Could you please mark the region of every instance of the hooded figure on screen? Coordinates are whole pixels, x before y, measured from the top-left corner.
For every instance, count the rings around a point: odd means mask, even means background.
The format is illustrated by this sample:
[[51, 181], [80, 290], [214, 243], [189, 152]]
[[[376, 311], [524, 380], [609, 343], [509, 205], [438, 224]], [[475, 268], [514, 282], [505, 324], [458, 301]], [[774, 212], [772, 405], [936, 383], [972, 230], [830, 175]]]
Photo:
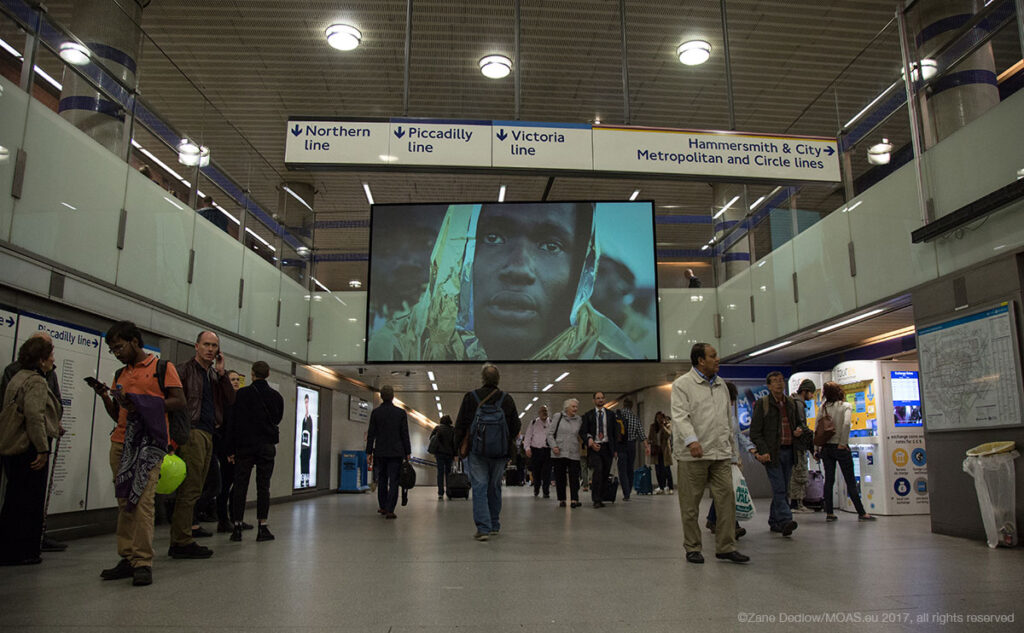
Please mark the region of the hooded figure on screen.
[[396, 316], [370, 337], [368, 358], [382, 361], [620, 359], [642, 358], [631, 339], [614, 323], [591, 305], [599, 253], [592, 203], [539, 203], [516, 205], [450, 205], [430, 259], [430, 277], [426, 290], [408, 313]]

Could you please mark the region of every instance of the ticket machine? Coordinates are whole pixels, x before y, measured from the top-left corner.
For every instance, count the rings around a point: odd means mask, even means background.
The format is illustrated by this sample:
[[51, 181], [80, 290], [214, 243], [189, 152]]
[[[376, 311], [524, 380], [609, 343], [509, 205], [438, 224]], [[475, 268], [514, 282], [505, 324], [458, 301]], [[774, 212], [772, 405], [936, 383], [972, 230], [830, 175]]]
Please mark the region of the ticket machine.
[[[843, 387], [846, 400], [853, 409], [849, 443], [853, 456], [855, 473], [863, 504], [868, 512], [881, 515], [927, 514], [929, 510], [926, 458], [920, 402], [917, 364], [911, 362], [851, 361], [835, 366], [832, 378]], [[836, 509], [854, 512], [853, 504], [848, 498], [845, 483], [837, 467], [834, 501]]]

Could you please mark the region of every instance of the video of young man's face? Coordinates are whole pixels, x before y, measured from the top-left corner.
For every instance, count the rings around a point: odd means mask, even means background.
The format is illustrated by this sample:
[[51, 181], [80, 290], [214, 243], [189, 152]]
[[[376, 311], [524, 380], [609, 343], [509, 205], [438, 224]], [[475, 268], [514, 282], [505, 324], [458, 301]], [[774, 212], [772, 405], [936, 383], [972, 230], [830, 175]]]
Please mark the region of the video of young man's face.
[[594, 360], [657, 359], [657, 345], [652, 213], [650, 203], [556, 203], [374, 206], [370, 270], [367, 361]]

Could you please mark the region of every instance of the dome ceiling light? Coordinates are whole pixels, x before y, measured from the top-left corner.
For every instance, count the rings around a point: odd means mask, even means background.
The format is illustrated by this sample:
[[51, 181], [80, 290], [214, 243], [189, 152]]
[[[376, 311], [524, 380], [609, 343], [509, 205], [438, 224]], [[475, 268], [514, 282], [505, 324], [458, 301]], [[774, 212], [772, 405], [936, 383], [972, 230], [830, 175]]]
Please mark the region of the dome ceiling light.
[[91, 54], [88, 48], [78, 43], [69, 41], [61, 44], [59, 48], [59, 56], [67, 63], [78, 66], [82, 66], [88, 64], [91, 58]]
[[353, 50], [359, 46], [361, 42], [361, 32], [353, 26], [345, 24], [333, 24], [326, 29], [325, 34], [329, 45], [336, 49], [343, 51], [348, 51]]
[[506, 77], [511, 73], [512, 67], [512, 62], [509, 58], [502, 55], [489, 55], [482, 58], [479, 62], [479, 66], [481, 71], [484, 76], [492, 79], [500, 79]]
[[881, 143], [872, 146], [868, 149], [867, 158], [868, 162], [873, 165], [885, 165], [890, 162], [891, 154], [893, 147], [887, 138], [883, 138]]
[[676, 53], [681, 63], [688, 66], [695, 66], [705, 63], [711, 57], [711, 44], [702, 40], [692, 40], [683, 43], [677, 48]]

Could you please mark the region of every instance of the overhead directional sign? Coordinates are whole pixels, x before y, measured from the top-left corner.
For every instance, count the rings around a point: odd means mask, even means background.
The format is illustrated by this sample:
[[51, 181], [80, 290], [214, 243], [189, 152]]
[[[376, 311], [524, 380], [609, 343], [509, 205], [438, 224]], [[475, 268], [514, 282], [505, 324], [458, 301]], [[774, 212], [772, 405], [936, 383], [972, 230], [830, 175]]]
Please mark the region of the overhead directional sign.
[[630, 128], [594, 127], [593, 131], [594, 153], [594, 169], [601, 171], [656, 173], [779, 180], [811, 180], [840, 181], [839, 162], [835, 139], [765, 136], [738, 133]]
[[334, 166], [365, 166], [377, 168], [434, 167], [552, 170], [583, 172], [663, 174], [694, 178], [724, 178], [735, 180], [838, 182], [840, 178], [839, 155], [835, 138], [761, 135], [748, 133], [600, 126], [586, 124], [503, 121], [396, 118], [384, 121], [338, 119], [327, 120], [311, 117], [288, 120], [285, 162], [290, 169], [330, 168]]
[[391, 119], [389, 162], [402, 165], [428, 165], [482, 167], [491, 167], [490, 121], [470, 121], [423, 119]]
[[517, 168], [593, 170], [592, 127], [588, 124], [532, 123], [517, 121], [493, 121], [492, 126], [492, 166]]

